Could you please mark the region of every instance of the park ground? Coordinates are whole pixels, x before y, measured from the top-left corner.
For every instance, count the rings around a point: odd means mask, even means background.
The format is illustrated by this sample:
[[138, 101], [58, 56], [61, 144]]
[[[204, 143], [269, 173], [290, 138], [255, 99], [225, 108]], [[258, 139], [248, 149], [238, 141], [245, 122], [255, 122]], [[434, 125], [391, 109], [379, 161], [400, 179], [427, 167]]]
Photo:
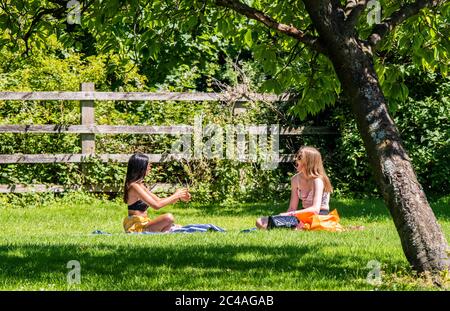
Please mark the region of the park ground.
[[[214, 204], [185, 203], [166, 207], [157, 212], [150, 211], [150, 216], [170, 212], [174, 214], [178, 224], [209, 223], [225, 228], [227, 232], [162, 234], [154, 235], [128, 235], [123, 233], [122, 220], [126, 213], [126, 206], [119, 201], [95, 198], [87, 195], [74, 193], [49, 202], [28, 207], [0, 207], [0, 290], [229, 290], [438, 290], [427, 277], [416, 277], [409, 267], [402, 251], [399, 238], [386, 207], [380, 199], [332, 199], [331, 206], [339, 211], [342, 226], [363, 225], [366, 230], [334, 233], [330, 232], [304, 232], [279, 230], [242, 233], [241, 230], [254, 227], [254, 221], [258, 216], [277, 213], [285, 210], [288, 203]], [[431, 205], [446, 236], [450, 241], [450, 195], [433, 201]], [[67, 276], [72, 267], [66, 265], [73, 259], [80, 263], [80, 284], [69, 282]], [[93, 235], [94, 230], [108, 232], [112, 235]], [[444, 289], [449, 287], [448, 276]]]

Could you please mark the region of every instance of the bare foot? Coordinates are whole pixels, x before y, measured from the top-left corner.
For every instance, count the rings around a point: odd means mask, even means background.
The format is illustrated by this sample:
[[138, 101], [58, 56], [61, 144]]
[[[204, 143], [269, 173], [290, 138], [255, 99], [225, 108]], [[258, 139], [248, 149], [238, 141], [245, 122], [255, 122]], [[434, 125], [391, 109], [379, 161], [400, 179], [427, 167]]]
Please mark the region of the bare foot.
[[170, 232], [175, 230], [178, 229], [182, 228], [182, 226], [178, 224], [173, 224], [169, 230], [168, 231]]
[[298, 231], [303, 230], [304, 228], [304, 223], [301, 221], [298, 222], [300, 223], [296, 226], [295, 230]]

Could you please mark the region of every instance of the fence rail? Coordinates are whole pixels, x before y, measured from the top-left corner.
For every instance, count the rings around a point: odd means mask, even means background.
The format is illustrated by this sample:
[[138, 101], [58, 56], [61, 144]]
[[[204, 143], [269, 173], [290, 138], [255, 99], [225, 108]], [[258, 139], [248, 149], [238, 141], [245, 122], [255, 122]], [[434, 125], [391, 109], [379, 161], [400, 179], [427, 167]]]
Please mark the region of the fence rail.
[[[0, 164], [65, 163], [85, 163], [95, 159], [105, 162], [111, 161], [118, 162], [127, 162], [131, 154], [96, 154], [95, 149], [95, 134], [126, 134], [171, 135], [194, 134], [194, 127], [186, 125], [159, 126], [133, 125], [95, 125], [95, 101], [172, 101], [193, 102], [218, 101], [235, 102], [235, 107], [240, 112], [246, 109], [243, 102], [254, 101], [276, 102], [290, 100], [286, 94], [280, 95], [251, 93], [238, 95], [229, 93], [184, 93], [162, 92], [155, 93], [147, 92], [96, 92], [93, 83], [82, 83], [80, 92], [0, 92], [0, 101], [10, 100], [19, 101], [56, 101], [67, 100], [80, 101], [80, 125], [24, 124], [0, 124], [0, 133], [31, 134], [76, 134], [81, 136], [81, 154], [0, 154]], [[304, 126], [296, 128], [280, 127], [279, 135], [334, 135], [337, 131], [328, 127], [321, 127]], [[49, 191], [60, 192], [69, 188], [58, 185], [51, 186], [43, 185], [0, 185], [0, 193], [13, 192], [38, 192]], [[157, 163], [180, 160], [182, 156], [174, 154], [148, 154], [150, 162]], [[268, 126], [244, 126], [246, 133], [253, 134], [268, 133]], [[279, 162], [289, 162], [293, 160], [293, 154], [284, 154], [279, 157]], [[103, 187], [87, 187], [88, 191], [100, 192], [108, 190]], [[81, 186], [69, 189], [87, 189]], [[163, 184], [163, 188], [167, 188], [167, 184]]]
[[[36, 192], [34, 193], [50, 192], [59, 193], [69, 191], [74, 191], [83, 190], [89, 192], [119, 192], [123, 190], [122, 185], [108, 186], [103, 187], [101, 186], [71, 186], [51, 185], [39, 184], [31, 185], [17, 184], [12, 185], [0, 185], [0, 193], [29, 193]], [[165, 192], [174, 191], [177, 187], [181, 187], [183, 185], [179, 185], [167, 183], [158, 183], [149, 188], [154, 192]]]
[[0, 133], [20, 133], [24, 134], [28, 133], [43, 134], [59, 134], [63, 133], [72, 134], [188, 134], [193, 132], [193, 127], [184, 125], [178, 126], [137, 126], [115, 125], [117, 126], [109, 125], [0, 125]]
[[[128, 161], [132, 154], [18, 154], [4, 155], [0, 155], [0, 164], [20, 164], [43, 163], [87, 163], [94, 160], [99, 160], [103, 162], [110, 162], [108, 161], [123, 163]], [[177, 154], [146, 154], [149, 158], [149, 162], [154, 163], [160, 163], [174, 161], [191, 160]], [[292, 162], [294, 155], [292, 154], [283, 154], [279, 156], [278, 163], [287, 162]], [[242, 160], [249, 162], [256, 162], [250, 157], [243, 157]]]
[[[22, 125], [13, 124], [9, 125], [0, 125], [0, 133], [18, 133], [25, 134], [30, 133], [39, 134], [60, 134], [64, 133], [71, 134], [167, 134], [171, 135], [186, 134], [193, 134], [194, 127], [185, 125], [165, 126], [140, 126], [118, 125]], [[333, 135], [337, 133], [334, 130], [328, 127], [324, 127], [302, 126], [304, 127], [291, 128], [280, 127], [280, 135]], [[246, 132], [250, 134], [260, 134], [267, 133], [267, 126], [244, 126]]]
[[[214, 93], [200, 92], [192, 93], [160, 92], [102, 92], [90, 90], [76, 92], [0, 92], [0, 100], [25, 100], [29, 101], [32, 100], [55, 101], [62, 100], [85, 101], [187, 101], [191, 102], [206, 101], [230, 101], [237, 102], [260, 101], [272, 102], [289, 100], [286, 94], [281, 95], [252, 93], [236, 95], [224, 93]], [[84, 83], [82, 87], [87, 88], [88, 83]]]

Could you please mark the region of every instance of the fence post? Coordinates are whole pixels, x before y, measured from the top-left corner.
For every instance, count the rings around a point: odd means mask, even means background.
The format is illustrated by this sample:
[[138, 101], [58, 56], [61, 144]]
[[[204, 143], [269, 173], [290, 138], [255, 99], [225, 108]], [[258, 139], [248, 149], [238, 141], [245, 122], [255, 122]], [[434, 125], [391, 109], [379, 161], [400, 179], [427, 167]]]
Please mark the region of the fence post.
[[[81, 114], [81, 125], [95, 125], [95, 120], [94, 101], [92, 100], [84, 100], [80, 102]], [[84, 154], [95, 154], [95, 134], [81, 134], [81, 152]], [[81, 83], [81, 91], [95, 91], [95, 87], [94, 83], [88, 82], [90, 83]]]

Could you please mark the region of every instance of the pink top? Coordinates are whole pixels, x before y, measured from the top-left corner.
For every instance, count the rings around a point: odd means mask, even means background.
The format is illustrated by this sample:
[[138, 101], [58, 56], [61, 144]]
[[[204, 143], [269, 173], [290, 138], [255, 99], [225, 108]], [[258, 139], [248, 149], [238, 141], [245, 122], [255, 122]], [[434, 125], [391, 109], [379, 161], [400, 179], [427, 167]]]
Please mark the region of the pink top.
[[[302, 207], [305, 208], [311, 207], [313, 205], [314, 193], [311, 189], [307, 194], [304, 195], [298, 187], [298, 197], [301, 199], [302, 203]], [[329, 203], [330, 193], [328, 192], [324, 192], [322, 196], [322, 199], [320, 209], [323, 210], [329, 210]]]

